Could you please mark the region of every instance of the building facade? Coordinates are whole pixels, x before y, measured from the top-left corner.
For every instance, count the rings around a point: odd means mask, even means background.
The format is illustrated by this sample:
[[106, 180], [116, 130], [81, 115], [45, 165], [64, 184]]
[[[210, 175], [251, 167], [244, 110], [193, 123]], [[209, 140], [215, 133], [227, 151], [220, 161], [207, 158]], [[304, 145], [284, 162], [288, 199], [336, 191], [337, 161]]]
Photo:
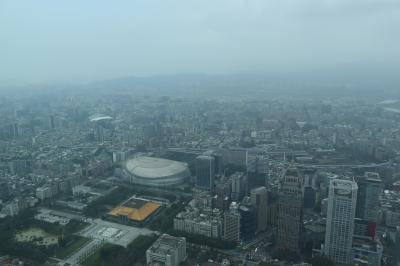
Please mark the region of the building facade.
[[215, 174], [215, 161], [214, 157], [205, 155], [201, 155], [196, 158], [196, 185], [198, 188], [206, 190], [211, 191], [213, 190]]
[[224, 231], [223, 235], [223, 239], [227, 241], [240, 242], [240, 229], [241, 225], [240, 224], [241, 218], [240, 213], [239, 213], [237, 204], [234, 201], [231, 205], [229, 210], [225, 212], [224, 217], [224, 225], [223, 229]]
[[300, 252], [303, 233], [303, 194], [302, 190], [303, 182], [302, 178], [296, 168], [288, 168], [283, 174], [281, 178], [278, 194], [278, 207], [277, 230], [277, 248], [280, 249], [290, 250], [296, 252]]
[[246, 175], [242, 172], [236, 172], [230, 177], [231, 179], [231, 197], [232, 201], [240, 202], [242, 199], [246, 193], [247, 188], [246, 187], [247, 180]]
[[197, 209], [192, 211], [188, 211], [179, 213], [174, 219], [174, 230], [179, 231], [187, 232], [192, 234], [201, 235], [211, 238], [221, 238], [223, 221], [219, 213], [209, 213], [211, 214], [200, 213]]
[[354, 265], [373, 266], [380, 266], [381, 264], [383, 252], [383, 247], [378, 238], [374, 240], [367, 237], [354, 236], [353, 240], [352, 249], [353, 263]]
[[376, 222], [378, 214], [379, 202], [379, 196], [382, 190], [382, 181], [380, 178], [378, 173], [367, 172], [364, 176], [358, 177], [356, 179], [357, 184], [358, 188], [357, 194], [357, 198], [356, 217], [362, 219], [369, 221], [373, 221]]
[[248, 240], [248, 239], [252, 239], [255, 235], [257, 228], [257, 221], [256, 210], [251, 203], [249, 198], [245, 197], [241, 203], [238, 208], [241, 218], [240, 223], [241, 239]]
[[354, 227], [354, 221], [356, 208], [357, 192], [357, 183], [351, 180], [337, 179], [331, 181], [329, 188], [328, 204], [327, 217], [327, 221], [325, 237], [324, 254], [335, 262], [336, 265], [345, 265], [352, 262], [352, 246]]
[[258, 187], [251, 190], [250, 195], [251, 201], [256, 210], [256, 212], [257, 232], [263, 231], [267, 228], [268, 218], [268, 193], [266, 188], [264, 187]]
[[177, 266], [186, 259], [186, 239], [183, 237], [175, 237], [165, 234], [160, 236], [146, 252], [146, 261], [148, 265], [159, 265], [157, 264], [168, 266]]

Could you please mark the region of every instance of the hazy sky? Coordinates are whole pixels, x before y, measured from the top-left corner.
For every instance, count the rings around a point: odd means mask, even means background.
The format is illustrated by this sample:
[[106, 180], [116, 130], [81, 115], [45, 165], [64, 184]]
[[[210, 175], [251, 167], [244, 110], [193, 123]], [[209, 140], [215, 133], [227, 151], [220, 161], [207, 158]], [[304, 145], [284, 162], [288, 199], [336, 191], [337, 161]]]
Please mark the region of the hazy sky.
[[339, 67], [348, 64], [356, 65], [375, 64], [400, 64], [400, 0], [182, 0], [158, 0], [128, 1], [76, 0], [55, 1], [27, 0], [0, 0], [0, 84], [15, 84], [62, 81], [77, 82], [125, 76], [186, 73], [218, 73], [261, 72], [273, 69], [284, 70]]

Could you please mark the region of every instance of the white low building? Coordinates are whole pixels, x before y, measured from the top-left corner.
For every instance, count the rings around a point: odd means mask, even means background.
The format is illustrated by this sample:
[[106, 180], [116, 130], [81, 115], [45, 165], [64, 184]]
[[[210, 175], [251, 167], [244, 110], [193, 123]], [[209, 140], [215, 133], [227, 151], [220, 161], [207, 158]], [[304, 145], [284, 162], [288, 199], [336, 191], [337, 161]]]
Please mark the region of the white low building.
[[186, 259], [186, 239], [183, 237], [175, 237], [165, 234], [160, 236], [146, 252], [146, 259], [147, 265], [157, 265], [159, 264], [167, 266], [177, 266]]

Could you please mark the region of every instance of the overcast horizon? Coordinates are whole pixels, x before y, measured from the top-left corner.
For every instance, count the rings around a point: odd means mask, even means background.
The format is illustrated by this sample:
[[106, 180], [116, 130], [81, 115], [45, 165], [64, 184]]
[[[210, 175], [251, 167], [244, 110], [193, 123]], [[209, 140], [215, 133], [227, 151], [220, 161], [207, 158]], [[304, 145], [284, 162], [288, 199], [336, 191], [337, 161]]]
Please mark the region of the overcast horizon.
[[133, 76], [171, 75], [183, 73], [220, 74], [312, 71], [317, 69], [356, 68], [370, 65], [378, 69], [382, 67], [400, 67], [400, 1], [390, 0], [346, 0], [260, 1], [229, 0], [211, 1], [120, 1], [116, 2], [98, 1], [17, 1], [1, 0], [0, 5], [0, 86], [56, 82], [78, 83]]

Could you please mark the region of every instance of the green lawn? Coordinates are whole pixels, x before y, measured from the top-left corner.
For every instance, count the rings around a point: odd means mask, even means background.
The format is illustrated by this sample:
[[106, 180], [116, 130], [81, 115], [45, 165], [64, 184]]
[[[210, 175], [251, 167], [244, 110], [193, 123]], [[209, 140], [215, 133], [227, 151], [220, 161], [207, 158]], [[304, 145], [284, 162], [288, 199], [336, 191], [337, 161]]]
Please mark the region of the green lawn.
[[89, 239], [84, 237], [78, 236], [76, 236], [76, 239], [70, 244], [61, 249], [56, 252], [56, 257], [60, 259], [62, 259], [66, 258], [72, 254], [86, 244], [89, 240]]
[[90, 225], [89, 223], [84, 222], [80, 222], [79, 225], [78, 225], [72, 230], [74, 230], [74, 234], [75, 233], [79, 232]]

